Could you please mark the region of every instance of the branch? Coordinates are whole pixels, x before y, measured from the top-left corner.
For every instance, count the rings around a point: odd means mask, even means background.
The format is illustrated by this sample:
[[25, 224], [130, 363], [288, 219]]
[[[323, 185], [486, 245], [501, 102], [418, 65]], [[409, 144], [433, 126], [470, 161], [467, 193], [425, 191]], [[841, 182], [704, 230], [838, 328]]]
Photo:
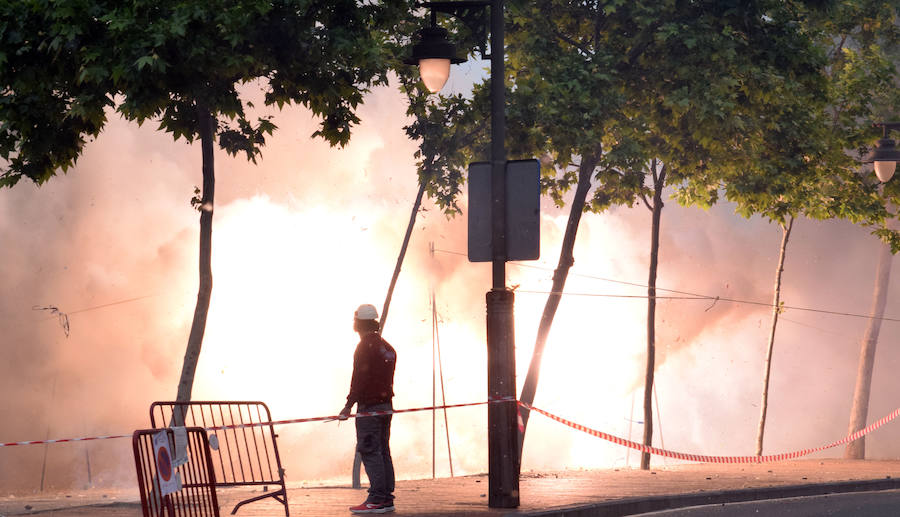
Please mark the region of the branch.
[[483, 128], [477, 127], [459, 137], [460, 142], [463, 144], [463, 147], [469, 147], [473, 145], [475, 138], [479, 132], [483, 131]]
[[596, 46], [600, 44], [602, 31], [603, 32], [607, 26], [608, 18], [604, 14], [603, 9], [598, 9], [596, 18], [594, 26], [593, 43]]
[[639, 194], [641, 200], [646, 208], [652, 212], [652, 208], [647, 198], [645, 193], [642, 191], [640, 191]]
[[828, 57], [828, 61], [832, 61], [837, 54], [842, 51], [847, 39], [847, 34], [843, 34], [839, 43], [831, 52]]
[[566, 35], [561, 33], [558, 28], [554, 26], [553, 31], [556, 36], [561, 40], [573, 46], [579, 50], [585, 55], [591, 55], [590, 50], [581, 43]]
[[616, 67], [619, 71], [629, 66], [645, 51], [652, 41], [652, 33], [658, 28], [662, 21], [656, 21], [646, 27], [645, 27], [636, 39], [637, 43], [633, 46], [626, 56], [624, 60], [619, 63]]

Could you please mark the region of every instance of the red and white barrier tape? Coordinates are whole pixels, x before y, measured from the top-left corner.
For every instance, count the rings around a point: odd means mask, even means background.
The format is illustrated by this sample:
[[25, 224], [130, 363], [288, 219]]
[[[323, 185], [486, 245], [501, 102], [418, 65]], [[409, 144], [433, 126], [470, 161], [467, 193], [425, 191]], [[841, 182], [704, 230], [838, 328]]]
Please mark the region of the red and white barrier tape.
[[[490, 402], [509, 402], [515, 400], [512, 398], [492, 398], [488, 401], [469, 403], [465, 403], [405, 409], [396, 409], [388, 411], [377, 411], [352, 414], [347, 418], [353, 418], [415, 412], [433, 410], [458, 408], [484, 405]], [[240, 429], [273, 425], [279, 425], [310, 422], [339, 420], [339, 416], [324, 416], [320, 417], [305, 418], [252, 423], [204, 427], [208, 431], [213, 431], [233, 429]], [[132, 434], [120, 435], [42, 440], [0, 443], [0, 447], [58, 443], [127, 438], [131, 438]]]
[[100, 440], [124, 438], [128, 438], [132, 437], [132, 433], [127, 435], [116, 435], [91, 437], [71, 438], [59, 439], [39, 440], [14, 442], [0, 443], [0, 447], [16, 446], [21, 445], [50, 444], [57, 443], [74, 442], [85, 441]]
[[[382, 411], [363, 412], [349, 415], [348, 418], [354, 418], [374, 416], [380, 416], [423, 411], [458, 408], [476, 406], [496, 402], [510, 402], [516, 400], [512, 398], [491, 398], [489, 401], [424, 407], [404, 409], [397, 409]], [[239, 429], [272, 425], [280, 425], [306, 422], [339, 420], [338, 416], [313, 417], [312, 418], [284, 420], [245, 424], [238, 424], [208, 427], [204, 428], [208, 431], [234, 429]]]
[[[522, 402], [517, 402], [520, 406], [543, 415], [576, 430], [626, 447], [656, 455], [689, 461], [713, 463], [762, 463], [797, 458], [851, 442], [868, 434], [900, 416], [900, 408], [863, 429], [834, 442], [818, 447], [780, 454], [763, 456], [715, 456], [691, 454], [667, 450], [645, 445], [589, 428]], [[349, 418], [388, 415], [443, 409], [469, 407], [504, 402], [513, 402], [514, 398], [492, 398], [487, 401], [384, 411], [365, 412], [350, 415]], [[206, 427], [206, 431], [212, 431], [322, 421], [339, 420], [338, 416], [317, 417], [294, 419], [255, 423]], [[129, 434], [104, 436], [26, 441], [0, 443], [0, 447], [113, 439], [133, 437]]]
[[715, 456], [691, 454], [665, 450], [635, 442], [589, 428], [565, 419], [538, 408], [519, 402], [522, 407], [534, 411], [574, 429], [611, 442], [643, 452], [666, 457], [690, 461], [710, 463], [761, 463], [794, 459], [851, 442], [868, 434], [889, 422], [900, 416], [900, 408], [896, 409], [891, 413], [865, 428], [834, 442], [818, 447], [800, 450], [792, 452], [773, 455], [757, 456]]

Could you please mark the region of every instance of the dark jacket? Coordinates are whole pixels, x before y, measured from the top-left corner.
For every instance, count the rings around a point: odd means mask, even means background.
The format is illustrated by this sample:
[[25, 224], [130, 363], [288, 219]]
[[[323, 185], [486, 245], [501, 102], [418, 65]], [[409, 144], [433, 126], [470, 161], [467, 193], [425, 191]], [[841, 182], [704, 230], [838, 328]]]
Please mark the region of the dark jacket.
[[376, 333], [364, 334], [354, 353], [354, 364], [351, 382], [350, 392], [347, 398], [347, 407], [357, 404], [369, 405], [390, 402], [393, 396], [393, 380], [396, 361], [396, 353], [392, 346]]

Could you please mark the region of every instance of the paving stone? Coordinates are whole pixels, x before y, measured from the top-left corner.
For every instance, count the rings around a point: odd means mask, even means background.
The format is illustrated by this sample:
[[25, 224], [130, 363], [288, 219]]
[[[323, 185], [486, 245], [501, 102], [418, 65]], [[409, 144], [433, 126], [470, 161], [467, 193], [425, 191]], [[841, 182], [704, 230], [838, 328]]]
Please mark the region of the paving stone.
[[[520, 481], [520, 507], [515, 509], [492, 509], [488, 507], [488, 480], [486, 475], [434, 479], [397, 481], [396, 495], [396, 516], [442, 517], [523, 515], [538, 514], [567, 515], [599, 504], [702, 493], [718, 494], [776, 487], [808, 486], [851, 481], [847, 486], [871, 486], [871, 480], [895, 480], [900, 489], [900, 460], [883, 461], [823, 459], [747, 465], [693, 464], [661, 466], [645, 472], [638, 469], [576, 470], [553, 472], [524, 472]], [[132, 491], [91, 491], [40, 497], [32, 496], [0, 497], [0, 517], [19, 515], [43, 515], [55, 517], [142, 517], [136, 488]], [[353, 489], [348, 486], [310, 487], [289, 484], [288, 495], [291, 517], [345, 517], [350, 515], [348, 507], [362, 502], [366, 496], [366, 489]], [[276, 517], [284, 515], [283, 505], [272, 500], [246, 504], [237, 513], [237, 517]], [[263, 492], [260, 488], [248, 489], [224, 489], [218, 492], [222, 517], [229, 515], [235, 502]], [[579, 514], [604, 515], [599, 512]]]

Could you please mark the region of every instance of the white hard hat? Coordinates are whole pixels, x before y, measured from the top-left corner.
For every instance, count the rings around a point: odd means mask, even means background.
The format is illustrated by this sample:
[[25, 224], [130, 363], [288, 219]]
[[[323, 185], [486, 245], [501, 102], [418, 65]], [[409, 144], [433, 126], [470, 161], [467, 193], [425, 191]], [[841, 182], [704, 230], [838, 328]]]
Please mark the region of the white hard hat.
[[375, 320], [379, 317], [376, 309], [373, 305], [369, 304], [364, 304], [359, 306], [354, 315], [356, 319], [361, 320]]

